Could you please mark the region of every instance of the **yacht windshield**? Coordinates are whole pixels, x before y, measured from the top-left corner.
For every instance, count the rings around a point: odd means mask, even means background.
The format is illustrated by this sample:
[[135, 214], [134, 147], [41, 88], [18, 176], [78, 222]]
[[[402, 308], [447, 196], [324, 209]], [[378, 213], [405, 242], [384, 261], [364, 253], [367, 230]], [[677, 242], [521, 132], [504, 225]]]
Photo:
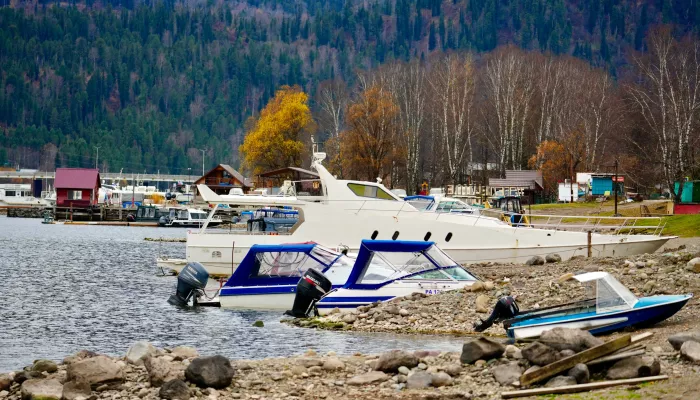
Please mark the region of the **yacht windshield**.
[[414, 199], [406, 200], [406, 201], [418, 210], [423, 211], [427, 210], [431, 207], [434, 202], [434, 200], [429, 198], [412, 198]]

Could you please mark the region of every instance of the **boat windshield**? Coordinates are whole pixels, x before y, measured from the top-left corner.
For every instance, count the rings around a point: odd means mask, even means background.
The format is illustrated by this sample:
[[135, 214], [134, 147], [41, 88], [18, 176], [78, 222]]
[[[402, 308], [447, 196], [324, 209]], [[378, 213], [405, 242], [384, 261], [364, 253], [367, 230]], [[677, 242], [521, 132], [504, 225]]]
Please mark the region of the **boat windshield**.
[[458, 265], [458, 263], [452, 259], [445, 253], [435, 245], [433, 245], [425, 252], [438, 266], [443, 267], [448, 267]]
[[633, 308], [637, 300], [636, 296], [617, 280], [609, 275], [606, 276], [596, 281], [596, 288], [597, 292], [596, 299], [596, 313], [602, 313]]
[[406, 200], [406, 201], [419, 211], [423, 211], [427, 210], [431, 207], [434, 202], [434, 200], [430, 198], [411, 198], [413, 199]]
[[428, 270], [435, 269], [436, 265], [422, 252], [382, 252], [378, 251], [373, 253], [370, 260], [370, 264], [363, 275], [358, 279], [357, 283], [366, 283], [391, 280], [419, 272]]
[[428, 271], [407, 277], [406, 279], [411, 280], [445, 280], [468, 281], [475, 281], [476, 279], [463, 268], [459, 266], [455, 266], [455, 267], [437, 270]]

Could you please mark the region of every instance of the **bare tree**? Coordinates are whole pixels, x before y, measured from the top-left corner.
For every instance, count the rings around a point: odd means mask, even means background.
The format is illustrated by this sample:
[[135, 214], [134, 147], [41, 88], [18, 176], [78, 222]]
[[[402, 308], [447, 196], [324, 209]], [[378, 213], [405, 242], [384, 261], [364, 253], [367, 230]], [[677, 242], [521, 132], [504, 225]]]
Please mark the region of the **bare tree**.
[[[638, 81], [628, 87], [634, 108], [641, 116], [645, 124], [645, 128], [655, 140], [659, 155], [652, 159], [659, 159], [667, 186], [674, 195], [676, 201], [680, 201], [683, 185], [683, 177], [695, 166], [691, 154], [691, 140], [697, 140], [698, 114], [700, 107], [700, 42], [696, 39], [687, 39], [683, 42], [679, 42], [674, 39], [668, 27], [662, 27], [653, 31], [647, 39], [648, 55], [633, 58], [638, 77]], [[636, 140], [634, 143], [642, 152], [649, 144]], [[674, 184], [677, 180], [681, 183], [678, 192], [674, 192]]]
[[[346, 85], [341, 79], [336, 80], [323, 82], [320, 85], [317, 97], [317, 102], [319, 109], [318, 121], [321, 129], [327, 133], [330, 140], [326, 142], [334, 148], [328, 150], [337, 155], [340, 151], [340, 135], [343, 129], [345, 114], [349, 102], [349, 98]], [[342, 177], [342, 164], [335, 156], [335, 162], [333, 167]]]
[[485, 82], [486, 96], [491, 109], [486, 114], [492, 113], [496, 121], [487, 125], [493, 130], [499, 141], [495, 147], [498, 153], [502, 174], [507, 168], [520, 169], [524, 161], [524, 145], [527, 121], [529, 116], [534, 89], [532, 64], [527, 61], [524, 53], [511, 46], [496, 51], [486, 65]]
[[475, 86], [475, 74], [473, 61], [470, 55], [463, 56], [447, 55], [435, 64], [429, 80], [434, 103], [432, 109], [439, 133], [436, 139], [441, 140], [445, 166], [449, 181], [455, 183], [464, 162], [472, 163], [472, 139], [475, 129], [475, 119], [473, 113], [473, 109]]

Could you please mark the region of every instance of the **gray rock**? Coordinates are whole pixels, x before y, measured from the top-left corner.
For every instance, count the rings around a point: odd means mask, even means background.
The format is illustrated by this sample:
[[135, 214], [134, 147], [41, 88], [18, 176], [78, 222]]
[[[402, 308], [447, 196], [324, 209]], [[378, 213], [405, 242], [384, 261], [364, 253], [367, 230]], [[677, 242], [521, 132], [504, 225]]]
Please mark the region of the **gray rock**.
[[677, 351], [679, 351], [684, 343], [688, 341], [700, 342], [700, 331], [692, 331], [688, 332], [684, 332], [675, 334], [668, 337], [669, 342], [673, 347]]
[[63, 385], [55, 379], [28, 379], [21, 384], [21, 396], [22, 400], [61, 400], [63, 389]]
[[559, 352], [561, 358], [564, 358], [572, 356], [572, 355], [576, 354], [576, 352], [570, 349], [566, 349]]
[[400, 350], [392, 350], [381, 355], [377, 361], [374, 369], [378, 371], [389, 372], [397, 372], [399, 367], [404, 366], [410, 368], [416, 367], [419, 363], [418, 358], [412, 353]]
[[324, 362], [322, 366], [323, 370], [330, 371], [344, 370], [345, 369], [345, 365], [341, 360], [336, 357], [331, 357]]
[[462, 366], [458, 364], [451, 364], [444, 368], [444, 371], [448, 374], [453, 377], [459, 376], [461, 374], [462, 370]]
[[358, 375], [351, 378], [347, 382], [348, 385], [356, 386], [360, 386], [370, 384], [382, 382], [386, 381], [390, 379], [390, 375], [384, 373], [380, 371], [371, 371], [364, 374]]
[[234, 374], [234, 370], [228, 358], [218, 355], [209, 357], [200, 357], [193, 360], [185, 371], [185, 375], [186, 379], [200, 387], [211, 387], [217, 389], [222, 389], [228, 387], [231, 383]]
[[256, 320], [252, 325], [253, 327], [257, 327], [260, 328], [264, 327], [264, 322], [261, 320]]
[[113, 360], [105, 356], [96, 356], [91, 358], [86, 358], [69, 364], [67, 370], [68, 380], [83, 381], [89, 383], [93, 389], [103, 384], [119, 383], [124, 381], [125, 375], [122, 367]]
[[477, 297], [475, 301], [475, 311], [478, 313], [487, 313], [489, 310], [490, 302], [490, 298], [487, 296], [482, 294]]
[[700, 364], [700, 343], [695, 341], [685, 341], [680, 348], [681, 357], [694, 363]]
[[492, 369], [493, 375], [497, 382], [503, 385], [510, 385], [514, 382], [519, 381], [520, 377], [522, 374], [522, 369], [517, 362], [512, 362], [507, 364], [498, 366]]
[[545, 259], [540, 256], [533, 256], [533, 257], [529, 259], [526, 263], [526, 265], [541, 265], [545, 264]]
[[164, 383], [171, 380], [176, 379], [184, 380], [184, 371], [185, 367], [182, 363], [170, 361], [163, 357], [149, 357], [145, 359], [144, 364], [149, 376], [149, 381], [152, 386], [160, 386]]
[[40, 379], [44, 378], [43, 374], [41, 372], [35, 371], [20, 371], [15, 374], [13, 381], [16, 383], [21, 385], [23, 382], [29, 379]]
[[545, 260], [548, 263], [557, 263], [562, 261], [562, 259], [560, 255], [555, 253], [556, 254], [550, 254], [546, 255]]
[[505, 352], [505, 346], [482, 337], [471, 341], [464, 344], [460, 358], [460, 361], [464, 364], [471, 364], [478, 360], [487, 360], [499, 357]]
[[527, 374], [538, 370], [542, 367], [535, 365], [533, 365], [524, 372], [524, 374]]
[[572, 369], [569, 370], [567, 375], [571, 377], [575, 378], [577, 383], [580, 384], [588, 383], [590, 379], [590, 373], [588, 368], [586, 364], [580, 363], [575, 365]]
[[137, 365], [143, 365], [146, 358], [150, 356], [156, 355], [157, 350], [152, 344], [147, 341], [138, 341], [131, 345], [127, 352], [126, 357], [127, 362]]
[[357, 320], [357, 316], [355, 314], [349, 313], [343, 314], [342, 321], [348, 324], [352, 324]]
[[545, 384], [545, 387], [550, 388], [555, 388], [559, 387], [572, 385], [576, 385], [577, 383], [576, 379], [570, 376], [564, 376], [560, 375], [552, 378]]
[[175, 357], [178, 357], [182, 359], [189, 359], [198, 357], [199, 355], [198, 351], [192, 347], [186, 346], [179, 346], [174, 348], [171, 354]]
[[13, 379], [9, 378], [11, 377], [7, 375], [0, 375], [0, 391], [7, 390], [10, 388], [13, 382]]
[[404, 366], [402, 366], [398, 368], [398, 373], [404, 375], [408, 375], [410, 373], [410, 369]]
[[50, 360], [47, 360], [44, 359], [40, 360], [36, 360], [32, 366], [32, 371], [42, 372], [55, 373], [58, 369], [58, 367], [56, 363]]
[[590, 332], [576, 329], [564, 328], [560, 327], [545, 331], [540, 336], [539, 341], [555, 349], [560, 350], [570, 349], [576, 352], [582, 351], [586, 349], [600, 345], [604, 343], [602, 339], [594, 337]]
[[451, 376], [445, 372], [438, 372], [432, 374], [431, 385], [435, 387], [441, 387], [446, 386], [451, 384], [453, 380]]
[[159, 392], [159, 396], [164, 399], [171, 400], [190, 400], [190, 389], [187, 384], [183, 381], [178, 379], [174, 379], [166, 382], [163, 384]]
[[560, 359], [561, 357], [558, 351], [553, 348], [536, 341], [521, 350], [523, 357], [535, 365], [544, 366], [552, 363]]
[[687, 269], [696, 273], [700, 273], [700, 257], [697, 257], [690, 260], [687, 265]]
[[660, 371], [660, 363], [654, 356], [636, 356], [620, 360], [610, 367], [606, 375], [608, 379], [626, 379], [659, 375]]
[[87, 399], [91, 396], [92, 392], [90, 385], [86, 382], [80, 381], [69, 381], [63, 385], [63, 389], [62, 396], [63, 400], [76, 400], [79, 398]]
[[431, 386], [432, 380], [432, 374], [424, 371], [418, 371], [408, 376], [406, 384], [406, 389], [419, 389], [426, 388]]

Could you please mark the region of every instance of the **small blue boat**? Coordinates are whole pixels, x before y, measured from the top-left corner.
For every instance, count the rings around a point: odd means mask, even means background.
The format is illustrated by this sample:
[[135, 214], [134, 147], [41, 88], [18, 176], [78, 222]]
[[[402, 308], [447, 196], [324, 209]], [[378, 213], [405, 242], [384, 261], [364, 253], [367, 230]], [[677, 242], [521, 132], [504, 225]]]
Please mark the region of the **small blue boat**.
[[638, 298], [616, 279], [606, 272], [592, 272], [573, 276], [577, 280], [586, 285], [589, 292], [586, 300], [528, 311], [523, 311], [514, 318], [504, 321], [508, 337], [514, 340], [533, 339], [539, 337], [542, 332], [558, 327], [562, 327], [589, 330], [594, 335], [615, 331], [628, 327], [638, 328], [656, 324], [674, 315], [692, 298], [692, 294], [684, 295], [663, 295]]

